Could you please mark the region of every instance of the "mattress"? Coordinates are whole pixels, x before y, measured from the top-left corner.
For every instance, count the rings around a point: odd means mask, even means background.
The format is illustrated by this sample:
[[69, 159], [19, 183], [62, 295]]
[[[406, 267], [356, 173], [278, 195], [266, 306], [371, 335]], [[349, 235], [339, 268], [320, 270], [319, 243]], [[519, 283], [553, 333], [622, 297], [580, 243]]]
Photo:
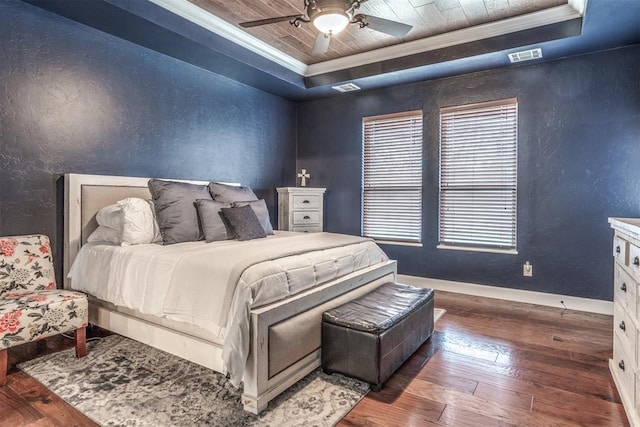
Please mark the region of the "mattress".
[[277, 231], [274, 236], [247, 242], [231, 240], [211, 243], [189, 242], [164, 246], [159, 244], [120, 246], [98, 243], [88, 243], [83, 246], [69, 272], [71, 288], [87, 293], [98, 299], [148, 315], [187, 323], [204, 329], [223, 342], [223, 363], [234, 384], [240, 383], [249, 348], [249, 314], [251, 309], [287, 298], [298, 293], [334, 279], [387, 260], [387, 256], [373, 241], [359, 237], [325, 233], [308, 234]]

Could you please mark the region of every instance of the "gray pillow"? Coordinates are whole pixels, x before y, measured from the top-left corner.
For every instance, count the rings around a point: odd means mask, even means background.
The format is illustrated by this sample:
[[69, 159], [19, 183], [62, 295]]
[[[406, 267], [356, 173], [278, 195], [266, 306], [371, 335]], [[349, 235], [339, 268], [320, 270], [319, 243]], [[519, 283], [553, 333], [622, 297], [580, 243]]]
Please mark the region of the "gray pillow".
[[234, 186], [213, 182], [208, 185], [210, 196], [216, 201], [227, 203], [230, 203], [238, 201], [251, 201], [258, 200], [258, 198], [252, 190], [248, 187]]
[[237, 207], [248, 205], [252, 208], [267, 235], [273, 235], [274, 233], [270, 220], [269, 213], [266, 203], [264, 199], [254, 201], [250, 201], [234, 202], [232, 206]]
[[197, 211], [195, 205], [196, 199], [211, 199], [206, 185], [199, 185], [155, 179], [150, 179], [148, 184], [153, 200], [157, 220], [164, 245], [201, 240], [203, 236], [199, 224]]
[[265, 232], [256, 215], [251, 207], [247, 205], [241, 207], [227, 208], [221, 208], [221, 212], [229, 222], [237, 239], [243, 241], [266, 237]]
[[196, 202], [196, 206], [201, 225], [204, 235], [206, 241], [209, 242], [233, 239], [234, 235], [233, 230], [225, 217], [221, 214], [220, 209], [223, 208], [228, 208], [232, 205], [225, 203], [217, 202], [210, 199], [198, 199]]

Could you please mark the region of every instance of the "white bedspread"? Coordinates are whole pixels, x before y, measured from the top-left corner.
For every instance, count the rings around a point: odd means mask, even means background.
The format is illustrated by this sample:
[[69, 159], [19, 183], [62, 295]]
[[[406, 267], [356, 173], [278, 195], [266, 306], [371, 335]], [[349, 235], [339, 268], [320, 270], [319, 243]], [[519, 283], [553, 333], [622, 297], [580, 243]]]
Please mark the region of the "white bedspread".
[[143, 313], [185, 322], [199, 326], [224, 339], [223, 360], [225, 368], [234, 384], [240, 384], [249, 349], [249, 313], [251, 308], [271, 303], [354, 271], [385, 261], [387, 257], [374, 242], [357, 237], [324, 233], [303, 234], [277, 231], [275, 236], [252, 241], [242, 242], [232, 240], [212, 243], [192, 242], [164, 246], [156, 244], [128, 246], [124, 247], [94, 243], [85, 244], [79, 253], [70, 271], [71, 287], [117, 305], [137, 310]]

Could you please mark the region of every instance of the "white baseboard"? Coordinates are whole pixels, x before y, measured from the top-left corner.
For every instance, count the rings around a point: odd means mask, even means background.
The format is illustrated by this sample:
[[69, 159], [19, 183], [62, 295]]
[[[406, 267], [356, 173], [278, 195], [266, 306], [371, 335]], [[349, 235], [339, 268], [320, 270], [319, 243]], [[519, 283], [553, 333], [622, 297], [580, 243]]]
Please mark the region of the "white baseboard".
[[562, 295], [500, 287], [467, 283], [398, 274], [398, 281], [402, 283], [439, 290], [470, 295], [541, 305], [595, 313], [609, 315], [613, 315], [613, 303], [609, 301]]

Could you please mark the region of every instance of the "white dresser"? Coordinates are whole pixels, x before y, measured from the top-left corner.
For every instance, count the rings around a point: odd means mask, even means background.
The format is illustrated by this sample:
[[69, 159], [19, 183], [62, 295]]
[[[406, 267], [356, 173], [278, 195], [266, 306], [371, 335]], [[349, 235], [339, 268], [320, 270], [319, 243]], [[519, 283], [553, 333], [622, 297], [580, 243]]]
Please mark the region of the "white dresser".
[[613, 246], [614, 264], [614, 309], [613, 358], [609, 363], [611, 372], [625, 409], [629, 421], [632, 426], [640, 426], [640, 327], [640, 291], [638, 285], [640, 281], [640, 219], [632, 218], [609, 218], [609, 222], [615, 231]]
[[283, 187], [277, 188], [278, 196], [278, 226], [279, 230], [283, 230], [303, 232], [319, 232], [323, 231], [323, 200], [326, 189], [322, 188], [300, 187]]

